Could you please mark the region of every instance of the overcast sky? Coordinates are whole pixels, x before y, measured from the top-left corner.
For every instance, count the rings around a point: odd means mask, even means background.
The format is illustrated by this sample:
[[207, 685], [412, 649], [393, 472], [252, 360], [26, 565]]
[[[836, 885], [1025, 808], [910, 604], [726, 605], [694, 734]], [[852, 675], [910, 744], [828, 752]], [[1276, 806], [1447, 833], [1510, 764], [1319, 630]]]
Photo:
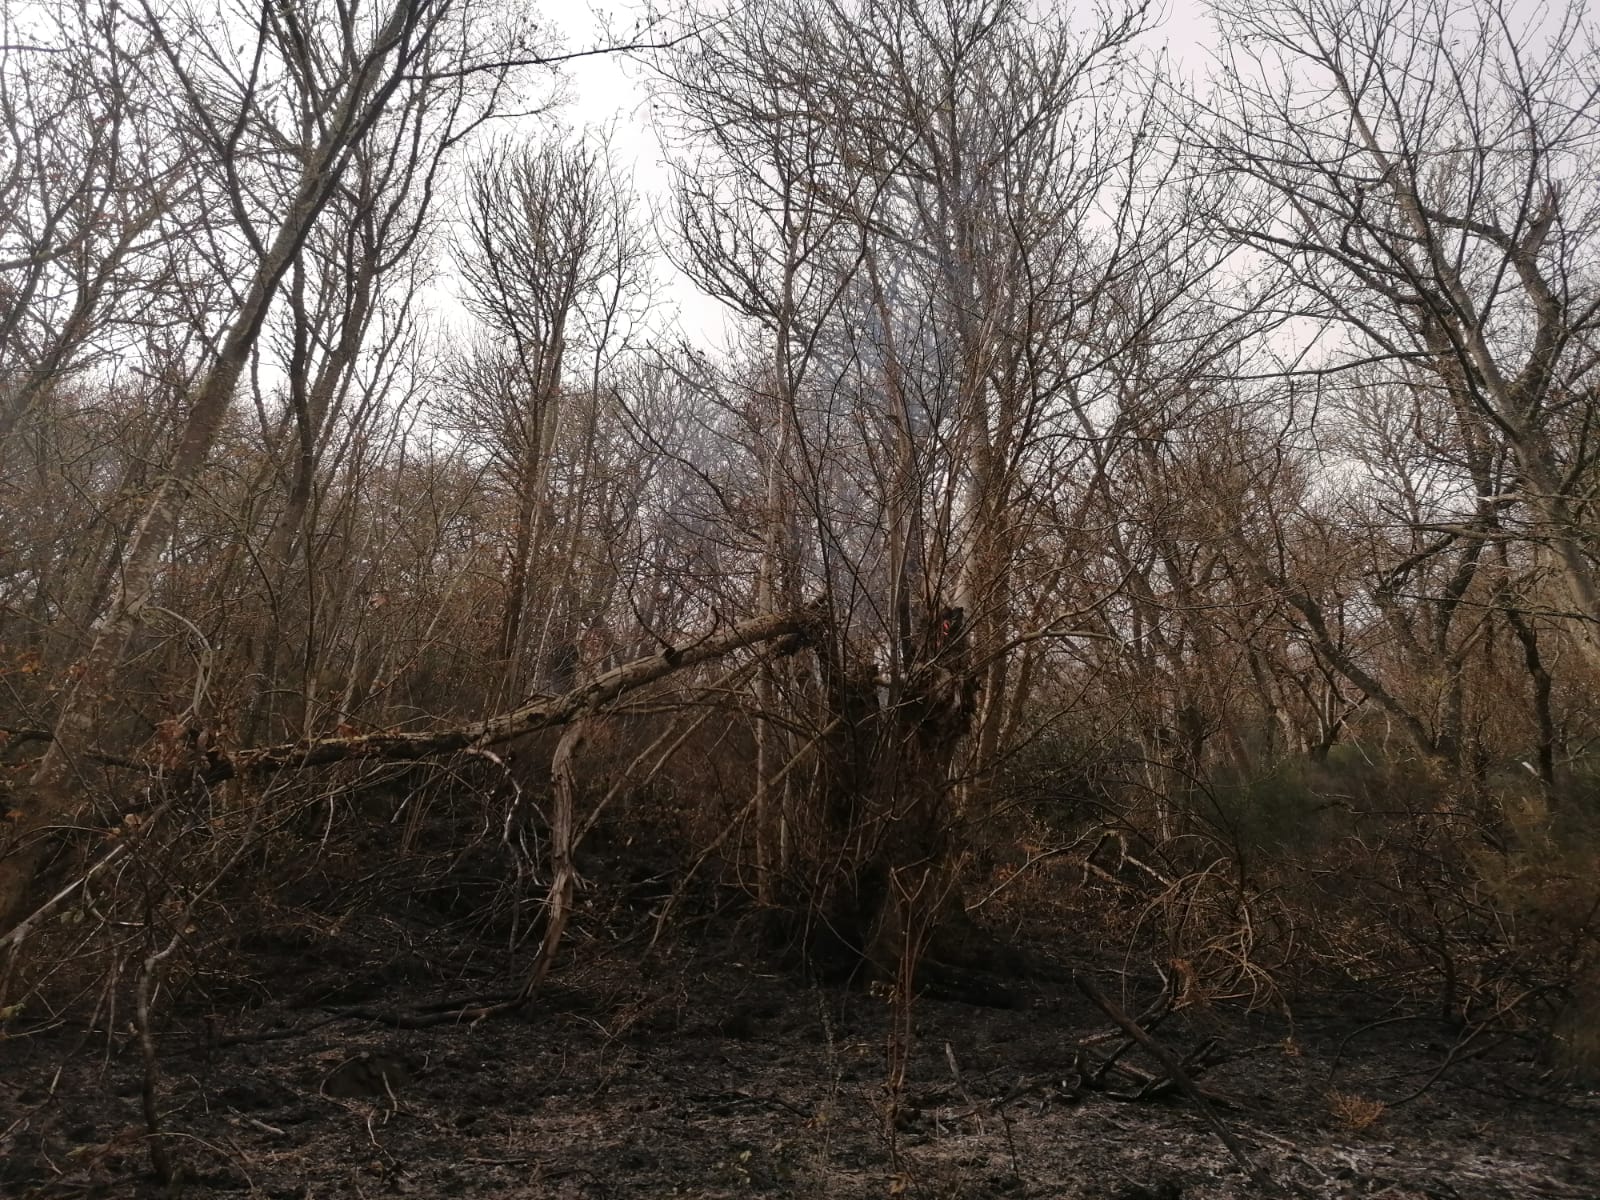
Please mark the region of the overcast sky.
[[[567, 68], [569, 103], [559, 117], [572, 126], [615, 124], [615, 144], [622, 159], [633, 163], [636, 184], [645, 202], [660, 206], [667, 196], [668, 174], [649, 114], [648, 89], [643, 68], [619, 56], [599, 56], [574, 62]], [[1203, 0], [1165, 0], [1160, 25], [1150, 39], [1151, 46], [1164, 46], [1186, 71], [1203, 74], [1208, 64], [1207, 48], [1213, 44], [1212, 28]], [[601, 0], [591, 5], [564, 4], [557, 0], [546, 0], [545, 16], [562, 31], [570, 50], [598, 44], [606, 23], [619, 30], [632, 29], [640, 8], [627, 0]], [[693, 342], [710, 348], [723, 342], [727, 323], [723, 308], [715, 301], [700, 295], [692, 285], [663, 261], [658, 272], [663, 284], [663, 301], [677, 309], [683, 331]]]

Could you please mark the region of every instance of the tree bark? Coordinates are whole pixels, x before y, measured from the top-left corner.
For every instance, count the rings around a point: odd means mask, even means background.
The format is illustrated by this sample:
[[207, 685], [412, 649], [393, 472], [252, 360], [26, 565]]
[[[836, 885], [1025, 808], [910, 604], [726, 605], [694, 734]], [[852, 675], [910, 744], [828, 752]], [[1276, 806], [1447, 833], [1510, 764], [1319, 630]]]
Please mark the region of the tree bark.
[[280, 770], [329, 765], [343, 761], [370, 759], [414, 761], [467, 748], [491, 746], [534, 731], [562, 726], [635, 689], [750, 646], [808, 634], [816, 618], [810, 609], [797, 613], [758, 616], [706, 636], [697, 641], [631, 661], [597, 677], [592, 682], [555, 697], [543, 697], [471, 725], [417, 733], [379, 732], [351, 737], [310, 739], [215, 756], [201, 771], [210, 784], [234, 778], [254, 778]]

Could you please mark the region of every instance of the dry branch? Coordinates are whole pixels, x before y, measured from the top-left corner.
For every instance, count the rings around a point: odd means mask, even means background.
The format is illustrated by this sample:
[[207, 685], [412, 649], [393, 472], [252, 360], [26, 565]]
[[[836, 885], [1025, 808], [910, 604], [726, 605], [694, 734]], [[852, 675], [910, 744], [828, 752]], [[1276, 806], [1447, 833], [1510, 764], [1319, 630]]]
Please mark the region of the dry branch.
[[1123, 1009], [1106, 995], [1090, 977], [1080, 972], [1073, 976], [1079, 990], [1154, 1058], [1174, 1081], [1190, 1098], [1221, 1141], [1252, 1181], [1260, 1188], [1272, 1194], [1281, 1194], [1281, 1190], [1267, 1173], [1253, 1162], [1238, 1139], [1218, 1115], [1212, 1105], [1179, 1060], [1157, 1042]]
[[492, 745], [538, 730], [559, 727], [627, 693], [684, 669], [715, 660], [740, 649], [803, 634], [815, 620], [815, 614], [806, 609], [798, 613], [762, 615], [708, 634], [694, 642], [626, 663], [575, 689], [558, 696], [541, 696], [512, 710], [469, 725], [424, 732], [379, 732], [349, 737], [314, 739], [214, 756], [201, 774], [208, 782], [256, 777], [285, 769], [300, 769], [355, 760], [411, 761]]

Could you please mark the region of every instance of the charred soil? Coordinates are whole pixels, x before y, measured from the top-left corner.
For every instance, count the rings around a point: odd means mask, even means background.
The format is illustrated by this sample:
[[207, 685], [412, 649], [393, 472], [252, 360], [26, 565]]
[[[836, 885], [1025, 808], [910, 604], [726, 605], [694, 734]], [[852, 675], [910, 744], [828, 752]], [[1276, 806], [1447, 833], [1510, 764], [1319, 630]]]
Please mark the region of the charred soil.
[[[1261, 1194], [1191, 1100], [1167, 1085], [1135, 1099], [1137, 1077], [1099, 1070], [1111, 1056], [1158, 1079], [1162, 1072], [1075, 989], [1056, 948], [1037, 940], [990, 993], [1006, 1006], [969, 1003], [935, 987], [915, 1001], [908, 1073], [899, 1097], [884, 1087], [894, 1003], [881, 987], [815, 982], [753, 949], [747, 921], [704, 915], [689, 935], [645, 954], [644, 937], [600, 938], [597, 921], [530, 1004], [481, 1020], [449, 1018], [445, 1000], [489, 983], [506, 945], [473, 944], [457, 928], [373, 913], [309, 935], [283, 927], [241, 943], [227, 975], [192, 977], [168, 1004], [159, 1037], [159, 1122], [185, 1194], [330, 1200], [334, 1197], [921, 1196], [1196, 1200]], [[1176, 1008], [1153, 1033], [1191, 1065], [1220, 1119], [1284, 1194], [1462, 1200], [1600, 1197], [1600, 1095], [1544, 1068], [1536, 1046], [1517, 1038], [1463, 1033], [1329, 992], [1269, 1014], [1201, 1004]], [[0, 1048], [0, 1197], [153, 1197], [170, 1193], [151, 1173], [141, 1056], [123, 1013], [87, 1033], [64, 1022], [12, 1020]], [[1107, 962], [1074, 964], [1135, 1013], [1159, 991], [1159, 982]]]

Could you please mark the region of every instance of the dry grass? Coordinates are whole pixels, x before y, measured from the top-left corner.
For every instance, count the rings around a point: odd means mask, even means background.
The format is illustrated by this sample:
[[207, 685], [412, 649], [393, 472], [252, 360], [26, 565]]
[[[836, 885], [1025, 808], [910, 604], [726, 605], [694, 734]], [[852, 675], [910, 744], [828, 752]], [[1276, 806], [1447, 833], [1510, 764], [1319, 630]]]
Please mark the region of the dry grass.
[[1373, 1127], [1383, 1116], [1387, 1107], [1383, 1101], [1365, 1098], [1356, 1094], [1330, 1090], [1326, 1095], [1327, 1106], [1330, 1116], [1342, 1127], [1351, 1132], [1363, 1132]]

